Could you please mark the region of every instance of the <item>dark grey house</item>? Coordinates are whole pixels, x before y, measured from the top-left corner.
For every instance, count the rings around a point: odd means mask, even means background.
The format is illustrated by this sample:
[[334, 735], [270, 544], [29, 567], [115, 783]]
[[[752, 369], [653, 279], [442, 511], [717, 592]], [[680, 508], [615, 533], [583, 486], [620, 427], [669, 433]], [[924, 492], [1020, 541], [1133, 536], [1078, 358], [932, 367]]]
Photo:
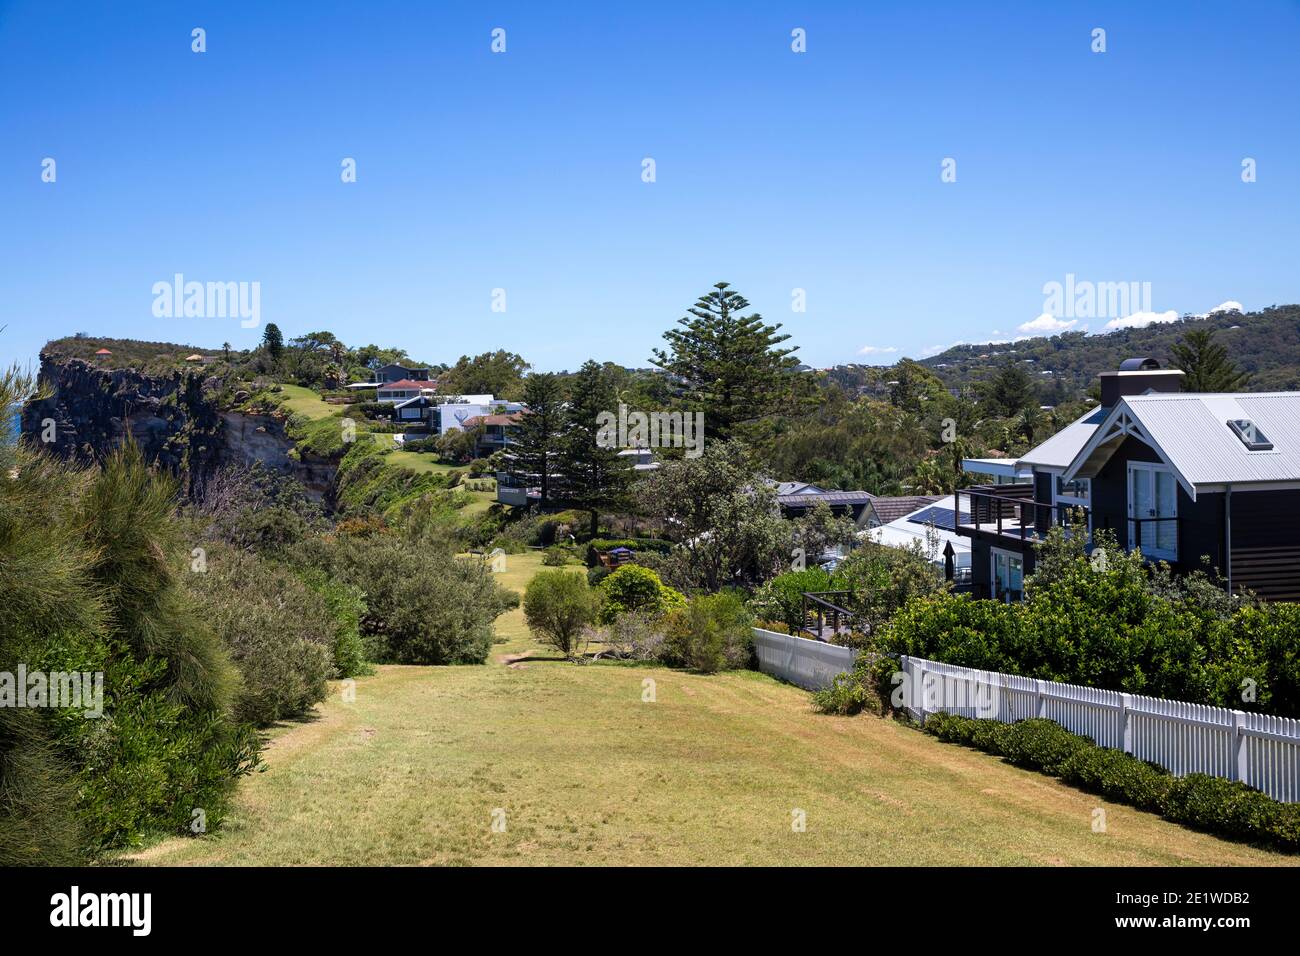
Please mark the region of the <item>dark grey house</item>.
[[1090, 535], [1100, 528], [1112, 529], [1123, 547], [1187, 572], [1207, 558], [1233, 588], [1250, 588], [1269, 600], [1300, 600], [1300, 393], [1181, 393], [1181, 371], [1159, 369], [1152, 360], [1129, 360], [1118, 371], [1101, 374], [1102, 404], [1020, 458], [1033, 475], [1028, 482], [969, 488], [959, 492], [959, 511], [970, 510], [958, 532], [972, 540], [972, 582], [976, 595], [1016, 601], [1022, 597], [1024, 577], [1034, 570], [1034, 543], [1077, 507], [1086, 517]]
[[383, 384], [404, 380], [425, 381], [430, 381], [430, 372], [428, 368], [414, 368], [402, 366], [398, 364], [388, 364], [376, 370], [374, 377], [376, 383]]

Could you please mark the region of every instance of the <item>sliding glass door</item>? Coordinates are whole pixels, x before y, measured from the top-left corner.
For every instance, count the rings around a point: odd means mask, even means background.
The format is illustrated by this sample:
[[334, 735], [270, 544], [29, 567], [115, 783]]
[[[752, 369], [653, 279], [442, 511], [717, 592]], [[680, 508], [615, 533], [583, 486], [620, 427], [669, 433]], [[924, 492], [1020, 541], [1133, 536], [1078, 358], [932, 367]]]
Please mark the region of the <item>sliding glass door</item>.
[[1140, 546], [1144, 555], [1171, 560], [1177, 560], [1177, 485], [1173, 473], [1165, 466], [1130, 462], [1128, 466], [1128, 486], [1129, 548]]

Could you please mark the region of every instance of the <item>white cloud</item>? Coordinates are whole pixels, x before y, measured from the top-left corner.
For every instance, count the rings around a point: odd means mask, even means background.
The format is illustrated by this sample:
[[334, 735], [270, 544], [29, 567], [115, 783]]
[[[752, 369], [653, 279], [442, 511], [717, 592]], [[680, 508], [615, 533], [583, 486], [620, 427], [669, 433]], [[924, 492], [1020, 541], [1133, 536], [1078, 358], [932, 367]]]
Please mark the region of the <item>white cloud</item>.
[[1049, 335], [1073, 328], [1078, 323], [1077, 319], [1063, 320], [1045, 312], [1033, 320], [1023, 323], [1017, 327], [1017, 331], [1029, 335]]
[[1233, 300], [1229, 300], [1222, 303], [1209, 311], [1206, 315], [1213, 315], [1217, 313], [1234, 311], [1240, 313], [1244, 312], [1244, 308], [1241, 303]]
[[1154, 324], [1171, 323], [1179, 320], [1179, 314], [1174, 310], [1169, 310], [1165, 312], [1137, 312], [1125, 317], [1113, 319], [1107, 322], [1104, 328], [1108, 330], [1113, 330], [1144, 327]]
[[859, 350], [857, 354], [862, 355], [870, 355], [896, 353], [899, 349], [896, 347], [882, 347], [870, 345], [866, 345]]

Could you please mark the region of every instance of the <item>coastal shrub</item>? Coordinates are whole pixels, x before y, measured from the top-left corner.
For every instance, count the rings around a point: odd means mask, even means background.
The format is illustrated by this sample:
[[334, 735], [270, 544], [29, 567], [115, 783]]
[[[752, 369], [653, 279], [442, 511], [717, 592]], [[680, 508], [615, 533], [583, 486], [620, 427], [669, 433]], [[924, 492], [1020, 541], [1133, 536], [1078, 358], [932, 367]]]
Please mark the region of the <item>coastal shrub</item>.
[[[102, 851], [138, 843], [149, 833], [189, 831], [191, 808], [204, 807], [214, 828], [220, 822], [237, 777], [256, 764], [257, 737], [228, 717], [239, 677], [219, 639], [209, 630], [180, 581], [182, 557], [189, 558], [176, 515], [176, 484], [148, 468], [131, 442], [94, 468], [77, 468], [10, 441], [11, 421], [0, 422], [0, 665], [0, 670], [102, 672], [105, 719], [85, 715], [93, 701], [80, 708], [0, 709], [0, 863], [39, 865], [87, 863]], [[22, 398], [31, 384], [15, 373], [0, 373], [0, 408]]]
[[637, 611], [631, 611], [621, 615], [605, 628], [602, 636], [608, 652], [613, 656], [644, 661], [660, 660], [663, 656], [666, 637], [664, 621], [661, 616]]
[[685, 606], [671, 610], [666, 619], [665, 662], [707, 673], [750, 666], [752, 655], [752, 615], [741, 596], [729, 590], [715, 594], [695, 597]]
[[1061, 764], [1059, 775], [1068, 782], [1117, 802], [1121, 802], [1149, 811], [1157, 811], [1174, 778], [1161, 768], [1116, 749], [1099, 747], [1083, 747], [1078, 749]]
[[286, 717], [297, 716], [325, 697], [325, 681], [334, 674], [333, 647], [336, 641], [336, 623], [327, 601], [284, 565], [260, 559], [255, 555], [226, 548], [209, 551], [206, 572], [188, 574], [185, 579], [207, 622], [230, 651], [242, 677], [233, 710], [238, 719], [263, 726]]
[[1113, 800], [1158, 813], [1171, 821], [1235, 839], [1269, 845], [1291, 852], [1300, 852], [1300, 804], [1281, 803], [1242, 783], [1195, 773], [1177, 779], [1161, 768], [1120, 751], [1099, 747], [1090, 738], [1070, 733], [1044, 718], [1027, 720], [1012, 724], [939, 713], [926, 716], [924, 731], [942, 740], [965, 745], [1007, 758], [1011, 762], [1058, 777]]
[[625, 564], [612, 571], [609, 575], [601, 580], [599, 586], [603, 601], [600, 613], [600, 623], [608, 624], [624, 613], [636, 611], [652, 614], [663, 614], [686, 605], [686, 597], [679, 592], [663, 584], [658, 575], [653, 570], [634, 564]]
[[896, 686], [892, 678], [899, 669], [899, 661], [884, 655], [868, 653], [858, 655], [853, 670], [837, 675], [832, 685], [812, 695], [814, 707], [822, 713], [848, 715], [866, 710], [879, 715], [887, 714], [891, 707], [891, 697]]
[[197, 488], [191, 512], [205, 525], [204, 537], [226, 542], [242, 549], [274, 550], [294, 544], [322, 526], [319, 508], [312, 504], [300, 483], [290, 477], [256, 463], [250, 466], [227, 464], [206, 477]]
[[361, 632], [361, 622], [367, 610], [364, 593], [359, 587], [331, 579], [318, 569], [306, 569], [298, 573], [304, 583], [324, 601], [332, 623], [332, 657], [334, 678], [348, 678], [374, 673], [366, 658], [364, 641]]
[[595, 621], [599, 607], [599, 596], [587, 583], [582, 575], [560, 570], [538, 572], [528, 585], [523, 601], [524, 612], [527, 625], [537, 638], [571, 659], [579, 652], [580, 634]]
[[562, 546], [558, 545], [553, 545], [545, 550], [542, 562], [544, 566], [557, 567], [567, 565], [570, 561], [570, 552]]
[[365, 596], [366, 609], [361, 618], [361, 631], [366, 640], [367, 657], [372, 661], [414, 664], [449, 664], [484, 663], [492, 643], [492, 621], [505, 608], [506, 594], [496, 583], [484, 561], [459, 559], [450, 552], [436, 546], [416, 546], [393, 535], [364, 538], [317, 538], [306, 541], [292, 555], [300, 566], [321, 570], [332, 579], [356, 586]]
[[759, 587], [751, 600], [751, 606], [759, 617], [769, 620], [780, 621], [790, 634], [798, 634], [805, 623], [803, 597], [804, 592], [828, 591], [832, 589], [832, 574], [821, 568], [810, 568], [805, 570], [788, 572], [772, 578]]

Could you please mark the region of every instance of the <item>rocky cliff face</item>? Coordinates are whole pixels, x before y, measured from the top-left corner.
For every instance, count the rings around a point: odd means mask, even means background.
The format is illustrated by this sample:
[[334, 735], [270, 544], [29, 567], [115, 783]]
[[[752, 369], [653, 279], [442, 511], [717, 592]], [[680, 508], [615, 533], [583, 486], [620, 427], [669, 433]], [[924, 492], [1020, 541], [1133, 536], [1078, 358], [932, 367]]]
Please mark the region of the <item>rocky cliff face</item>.
[[21, 423], [22, 433], [61, 457], [86, 463], [101, 460], [130, 435], [148, 459], [184, 481], [189, 492], [213, 470], [226, 462], [261, 463], [266, 467], [294, 475], [316, 501], [328, 504], [337, 464], [326, 460], [300, 460], [280, 421], [274, 418], [221, 410], [217, 398], [224, 384], [197, 371], [178, 371], [166, 376], [149, 376], [131, 369], [100, 368], [80, 360], [56, 361], [42, 354], [41, 381], [50, 395], [23, 407]]
[[285, 433], [282, 421], [271, 416], [247, 414], [235, 411], [225, 411], [221, 413], [224, 443], [223, 460], [237, 461], [249, 465], [260, 463], [266, 467], [292, 474], [303, 486], [309, 497], [321, 504], [331, 503], [338, 461], [299, 454]]
[[186, 370], [155, 378], [130, 369], [99, 368], [77, 359], [59, 363], [42, 354], [40, 381], [50, 394], [47, 398], [27, 403], [22, 412], [22, 432], [64, 458], [85, 462], [98, 461], [131, 435], [149, 460], [170, 472], [193, 482], [218, 464], [221, 456], [220, 417], [208, 394], [218, 383], [205, 381], [202, 374]]

